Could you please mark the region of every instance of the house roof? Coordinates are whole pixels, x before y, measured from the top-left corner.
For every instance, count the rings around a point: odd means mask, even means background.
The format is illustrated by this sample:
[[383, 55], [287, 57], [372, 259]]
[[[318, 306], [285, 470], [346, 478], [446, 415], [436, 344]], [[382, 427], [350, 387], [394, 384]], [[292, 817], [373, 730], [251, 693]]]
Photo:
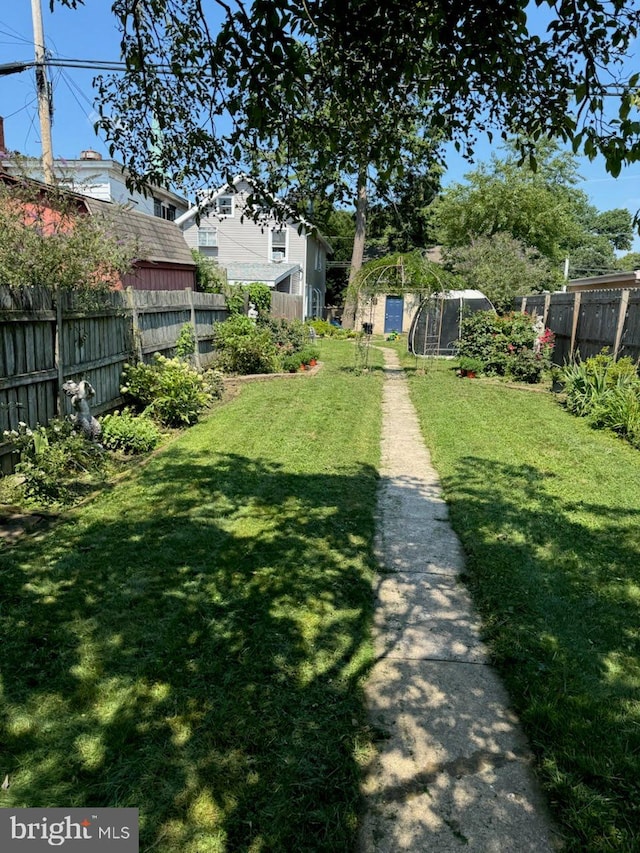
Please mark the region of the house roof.
[[[234, 193], [239, 183], [244, 182], [255, 188], [255, 182], [247, 174], [240, 174], [234, 178], [231, 184], [227, 183], [215, 190], [207, 190], [201, 194], [201, 199], [187, 211], [175, 219], [177, 225], [182, 226], [198, 214], [206, 213], [218, 196]], [[310, 221], [300, 216], [283, 201], [274, 197], [270, 194], [264, 194], [273, 206], [279, 208], [287, 221], [291, 224], [302, 224], [320, 242], [324, 245], [328, 252], [333, 252], [332, 248], [328, 241]]]
[[86, 197], [85, 202], [92, 215], [104, 218], [118, 236], [136, 239], [140, 246], [141, 259], [158, 263], [169, 263], [195, 267], [195, 263], [181, 230], [172, 222], [110, 203]]
[[226, 270], [228, 280], [234, 282], [245, 282], [250, 283], [261, 282], [273, 287], [293, 273], [297, 272], [301, 269], [299, 264], [269, 263], [249, 263], [234, 262], [223, 265]]
[[[97, 172], [122, 180], [126, 179], [129, 174], [128, 168], [118, 161], [111, 159], [105, 159], [99, 155], [95, 157], [82, 157], [75, 159], [55, 159], [53, 165], [59, 188], [64, 188], [71, 183], [70, 191], [86, 196], [82, 188], [83, 184], [82, 174], [86, 172], [90, 175]], [[21, 177], [27, 171], [28, 175], [36, 181], [43, 182], [43, 171], [39, 160], [30, 158], [18, 160], [10, 156], [3, 158], [2, 167], [8, 173]], [[165, 186], [153, 185], [148, 188], [148, 192], [153, 196], [159, 196], [181, 208], [187, 208], [190, 200]], [[78, 175], [77, 181], [73, 178]]]
[[576, 279], [568, 281], [566, 287], [567, 292], [586, 291], [608, 289], [620, 289], [635, 288], [640, 286], [640, 270], [634, 271], [626, 271]]

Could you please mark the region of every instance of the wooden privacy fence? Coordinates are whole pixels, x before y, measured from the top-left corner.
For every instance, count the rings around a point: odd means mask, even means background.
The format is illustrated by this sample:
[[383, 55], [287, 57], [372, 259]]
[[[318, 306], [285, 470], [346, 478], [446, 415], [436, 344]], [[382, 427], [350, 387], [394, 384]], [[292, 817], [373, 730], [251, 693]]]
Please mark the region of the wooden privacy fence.
[[289, 320], [301, 319], [303, 315], [303, 296], [299, 295], [294, 295], [273, 291], [271, 294], [271, 313], [274, 318], [283, 318]]
[[626, 289], [577, 292], [561, 292], [529, 295], [515, 298], [515, 309], [542, 317], [545, 324], [554, 334], [556, 338], [552, 362], [561, 365], [578, 356], [583, 359], [599, 353], [605, 346], [616, 358], [628, 356], [635, 360], [640, 359], [640, 290]]
[[64, 293], [57, 296], [43, 288], [12, 289], [0, 286], [0, 471], [11, 471], [11, 445], [4, 440], [3, 431], [15, 429], [21, 420], [29, 425], [46, 424], [55, 416], [70, 414], [71, 406], [61, 387], [67, 379], [86, 378], [96, 390], [91, 410], [98, 415], [123, 403], [120, 391], [122, 369], [126, 362], [136, 357], [149, 361], [155, 351], [171, 355], [180, 331], [185, 323], [191, 323], [197, 341], [196, 362], [204, 367], [211, 361], [213, 353], [213, 323], [228, 317], [224, 296], [183, 291], [133, 291], [108, 293], [89, 306], [77, 295]]

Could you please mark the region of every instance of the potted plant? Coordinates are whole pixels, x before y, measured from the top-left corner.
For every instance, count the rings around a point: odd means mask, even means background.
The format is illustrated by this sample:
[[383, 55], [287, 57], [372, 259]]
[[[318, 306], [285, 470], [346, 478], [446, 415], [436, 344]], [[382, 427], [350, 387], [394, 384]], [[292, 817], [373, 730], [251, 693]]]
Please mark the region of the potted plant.
[[484, 366], [482, 361], [479, 359], [467, 356], [461, 356], [459, 359], [459, 375], [464, 377], [475, 378], [477, 374], [482, 372]]

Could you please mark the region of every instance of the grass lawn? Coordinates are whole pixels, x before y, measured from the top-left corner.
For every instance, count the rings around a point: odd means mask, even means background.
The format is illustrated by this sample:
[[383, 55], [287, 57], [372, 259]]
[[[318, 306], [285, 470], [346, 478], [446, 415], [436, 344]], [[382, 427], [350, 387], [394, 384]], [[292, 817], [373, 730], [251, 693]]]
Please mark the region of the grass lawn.
[[640, 851], [640, 453], [611, 435], [591, 430], [584, 422], [566, 413], [550, 394], [514, 389], [487, 381], [456, 378], [450, 362], [432, 363], [424, 376], [414, 371], [415, 359], [405, 356], [412, 394], [432, 458], [441, 477], [453, 522], [468, 556], [467, 579], [484, 620], [486, 638], [535, 751], [543, 783], [570, 851]]
[[372, 661], [369, 633], [372, 612], [373, 532], [379, 446], [381, 372], [355, 375], [352, 343], [322, 341], [323, 370], [317, 375], [251, 384], [133, 474], [42, 537], [0, 550], [1, 694], [0, 779], [9, 774], [11, 787], [0, 793], [0, 806], [127, 806], [141, 809], [141, 851], [204, 853], [211, 851], [349, 851], [357, 825], [359, 758], [369, 745], [359, 681]]

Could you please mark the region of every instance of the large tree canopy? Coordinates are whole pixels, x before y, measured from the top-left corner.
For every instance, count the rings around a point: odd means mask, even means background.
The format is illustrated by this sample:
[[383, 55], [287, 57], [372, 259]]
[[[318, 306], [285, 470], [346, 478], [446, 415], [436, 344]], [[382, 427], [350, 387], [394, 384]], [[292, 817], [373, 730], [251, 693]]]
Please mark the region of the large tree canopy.
[[[547, 134], [568, 140], [591, 157], [602, 151], [612, 175], [618, 173], [622, 163], [640, 158], [640, 124], [635, 118], [633, 98], [638, 76], [621, 82], [622, 60], [637, 32], [640, 14], [632, 0], [537, 0], [538, 11], [532, 19], [525, 0], [327, 0], [259, 0], [234, 2], [191, 0], [114, 0], [113, 9], [122, 29], [122, 53], [128, 72], [98, 80], [100, 127], [139, 183], [178, 180], [196, 185], [226, 177], [244, 165], [247, 147], [276, 153], [269, 161], [268, 190], [296, 179], [299, 152], [314, 149], [318, 188], [334, 189], [342, 172], [354, 174], [363, 163], [383, 173], [402, 167], [399, 135], [418, 125], [468, 149], [476, 133], [496, 127], [522, 138], [522, 150]], [[149, 142], [156, 126], [161, 130], [151, 156]], [[74, 7], [82, 0], [50, 0]]]
[[574, 272], [578, 275], [610, 271], [616, 264], [615, 250], [631, 248], [632, 226], [631, 215], [625, 208], [600, 212], [591, 204], [587, 195], [575, 186], [578, 179], [576, 158], [569, 153], [561, 151], [555, 142], [543, 141], [538, 147], [538, 167], [535, 172], [520, 163], [512, 146], [506, 147], [506, 157], [493, 156], [490, 163], [483, 164], [465, 176], [467, 182], [453, 184], [445, 190], [434, 206], [433, 214], [441, 242], [447, 247], [467, 247], [480, 239], [489, 239], [505, 233], [524, 245], [533, 248], [552, 263], [559, 265], [568, 257]]

